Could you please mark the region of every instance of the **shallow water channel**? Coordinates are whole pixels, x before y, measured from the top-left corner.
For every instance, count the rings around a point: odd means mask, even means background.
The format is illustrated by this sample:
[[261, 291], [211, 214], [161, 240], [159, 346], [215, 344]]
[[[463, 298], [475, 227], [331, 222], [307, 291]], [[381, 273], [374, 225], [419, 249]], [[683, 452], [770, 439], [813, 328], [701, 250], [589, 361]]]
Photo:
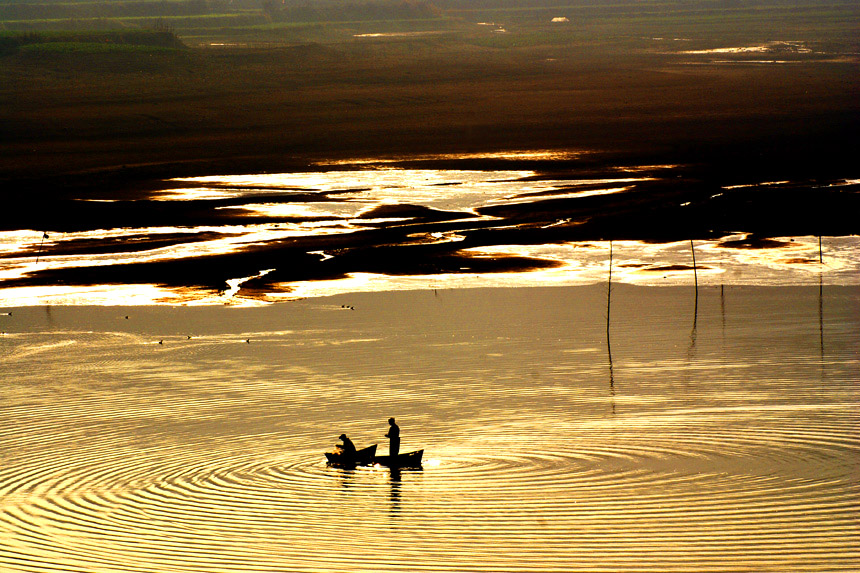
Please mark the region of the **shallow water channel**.
[[[242, 571], [851, 571], [860, 561], [858, 518], [860, 439], [860, 289], [855, 286], [753, 287], [653, 287], [613, 286], [608, 334], [606, 285], [543, 288], [447, 289], [340, 295], [255, 308], [207, 307], [19, 307], [0, 317], [0, 398], [0, 571], [199, 572]], [[361, 447], [376, 442], [384, 454], [388, 416], [398, 417], [404, 450], [425, 449], [423, 469], [395, 471], [375, 466], [349, 470], [327, 467], [323, 455], [344, 431]]]

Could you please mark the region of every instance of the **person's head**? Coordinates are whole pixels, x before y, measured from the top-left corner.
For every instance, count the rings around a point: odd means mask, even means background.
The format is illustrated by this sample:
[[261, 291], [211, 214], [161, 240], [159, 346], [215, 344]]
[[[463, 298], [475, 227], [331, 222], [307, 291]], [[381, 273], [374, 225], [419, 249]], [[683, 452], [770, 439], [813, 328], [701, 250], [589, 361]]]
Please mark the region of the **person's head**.
[[344, 441], [348, 439], [346, 435], [347, 434], [341, 434], [339, 437], [339, 439]]
[[392, 417], [388, 419], [388, 422], [390, 425], [394, 425], [395, 423], [395, 418]]

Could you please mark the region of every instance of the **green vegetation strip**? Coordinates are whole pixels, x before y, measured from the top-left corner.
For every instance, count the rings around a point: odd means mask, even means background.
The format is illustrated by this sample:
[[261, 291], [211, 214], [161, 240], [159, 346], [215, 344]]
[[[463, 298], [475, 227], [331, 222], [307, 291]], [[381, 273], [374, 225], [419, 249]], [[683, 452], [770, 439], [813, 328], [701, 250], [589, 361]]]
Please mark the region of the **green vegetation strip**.
[[124, 44], [94, 43], [90, 42], [51, 42], [53, 43], [30, 44], [19, 47], [22, 53], [126, 53], [135, 52], [139, 53], [166, 52], [175, 51], [178, 49], [166, 47], [146, 45]]
[[8, 54], [20, 52], [35, 53], [83, 53], [168, 51], [182, 49], [184, 45], [173, 32], [166, 30], [133, 30], [129, 31], [89, 31], [85, 32], [63, 31], [18, 33], [0, 32], [0, 54]]

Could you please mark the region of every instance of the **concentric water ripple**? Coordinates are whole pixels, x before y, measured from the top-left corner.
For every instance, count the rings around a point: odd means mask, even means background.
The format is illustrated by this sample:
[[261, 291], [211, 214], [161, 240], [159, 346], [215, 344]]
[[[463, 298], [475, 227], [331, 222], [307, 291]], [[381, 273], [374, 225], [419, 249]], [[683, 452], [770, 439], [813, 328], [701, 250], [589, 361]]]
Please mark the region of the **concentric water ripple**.
[[[99, 447], [85, 448], [66, 459], [24, 459], [0, 472], [3, 498], [2, 528], [47, 561], [17, 559], [14, 552], [5, 553], [1, 562], [24, 571], [41, 571], [70, 550], [81, 563], [99, 563], [99, 568], [183, 570], [274, 570], [281, 559], [312, 569], [336, 570], [357, 564], [343, 557], [321, 556], [319, 546], [361, 555], [360, 567], [386, 566], [386, 560], [365, 554], [369, 546], [381, 552], [391, 535], [430, 547], [444, 540], [443, 556], [426, 569], [503, 569], [492, 557], [543, 547], [539, 560], [522, 562], [510, 570], [566, 569], [557, 557], [573, 543], [582, 557], [608, 543], [625, 545], [629, 554], [617, 566], [636, 569], [630, 558], [658, 543], [681, 543], [709, 570], [708, 553], [717, 553], [722, 567], [728, 554], [737, 568], [756, 568], [744, 561], [770, 558], [779, 550], [776, 564], [795, 558], [811, 564], [846, 547], [832, 536], [833, 527], [850, 527], [856, 520], [856, 500], [860, 489], [849, 460], [860, 459], [860, 441], [845, 424], [821, 428], [785, 428], [777, 432], [725, 431], [697, 434], [662, 433], [654, 440], [622, 438], [612, 442], [598, 432], [563, 449], [558, 443], [541, 443], [529, 452], [481, 453], [459, 444], [444, 448], [421, 470], [394, 472], [384, 468], [339, 469], [327, 467], [314, 452], [282, 454], [180, 448], [131, 456], [114, 454]], [[656, 560], [670, 569], [688, 561]], [[815, 544], [792, 557], [799, 542]]]
[[[617, 328], [612, 378], [593, 331], [582, 328], [561, 338], [542, 322], [519, 333], [503, 324], [485, 324], [488, 330], [425, 329], [387, 321], [320, 325], [341, 313], [298, 309], [275, 328], [249, 329], [260, 316], [243, 309], [223, 332], [206, 331], [190, 339], [175, 333], [67, 330], [16, 334], [5, 342], [0, 432], [0, 571], [196, 572], [239, 571], [853, 571], [860, 560], [856, 505], [860, 494], [860, 397], [856, 391], [856, 325], [850, 312], [832, 326], [823, 359], [816, 331], [798, 318], [789, 337], [799, 338], [791, 350], [767, 327], [757, 334], [743, 316], [699, 321], [695, 352], [690, 354], [688, 332], [674, 333], [670, 315], [632, 333], [642, 344], [625, 344], [625, 330]], [[423, 469], [327, 467], [322, 454], [344, 430], [361, 445], [377, 442], [384, 453], [385, 418], [396, 411], [407, 448], [426, 448]], [[774, 358], [793, 355], [795, 374]], [[539, 360], [553, 366], [534, 373]], [[407, 344], [420, 359], [399, 351]]]

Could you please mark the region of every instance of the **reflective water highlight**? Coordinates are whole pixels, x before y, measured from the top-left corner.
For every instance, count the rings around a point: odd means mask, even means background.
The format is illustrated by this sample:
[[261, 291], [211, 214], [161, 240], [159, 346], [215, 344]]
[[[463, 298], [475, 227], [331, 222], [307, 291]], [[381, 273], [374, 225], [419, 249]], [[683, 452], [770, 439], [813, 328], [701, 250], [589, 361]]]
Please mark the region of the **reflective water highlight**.
[[[843, 235], [851, 227], [835, 222], [835, 237], [785, 236], [781, 231], [815, 232], [813, 209], [848, 210], [856, 178], [808, 181], [740, 179], [705, 183], [685, 166], [590, 164], [575, 153], [538, 151], [480, 154], [481, 163], [509, 169], [457, 169], [451, 165], [476, 165], [475, 159], [434, 156], [390, 163], [386, 159], [319, 166], [319, 171], [198, 177], [172, 180], [130, 199], [93, 202], [70, 199], [66, 207], [85, 221], [67, 218], [70, 228], [59, 231], [13, 230], [0, 233], [0, 304], [10, 306], [37, 304], [215, 304], [248, 305], [354, 291], [435, 288], [593, 284], [605, 279], [610, 239], [614, 238], [619, 258], [615, 280], [632, 284], [679, 285], [702, 279], [703, 284], [858, 284], [860, 280], [860, 237]], [[697, 266], [686, 244], [692, 239], [699, 256]], [[112, 288], [117, 297], [104, 296]]]
[[[858, 287], [703, 287], [695, 301], [690, 288], [644, 288], [619, 285], [612, 291], [611, 347], [606, 344], [606, 287], [464, 290], [355, 294], [262, 308], [20, 307], [1, 317], [0, 356], [5, 367], [0, 424], [0, 567], [11, 570], [186, 571], [852, 571], [860, 558], [857, 526], [860, 344]], [[397, 415], [406, 449], [425, 448], [426, 464], [421, 471], [327, 468], [322, 455], [344, 430], [360, 445], [381, 443], [389, 415]]]

